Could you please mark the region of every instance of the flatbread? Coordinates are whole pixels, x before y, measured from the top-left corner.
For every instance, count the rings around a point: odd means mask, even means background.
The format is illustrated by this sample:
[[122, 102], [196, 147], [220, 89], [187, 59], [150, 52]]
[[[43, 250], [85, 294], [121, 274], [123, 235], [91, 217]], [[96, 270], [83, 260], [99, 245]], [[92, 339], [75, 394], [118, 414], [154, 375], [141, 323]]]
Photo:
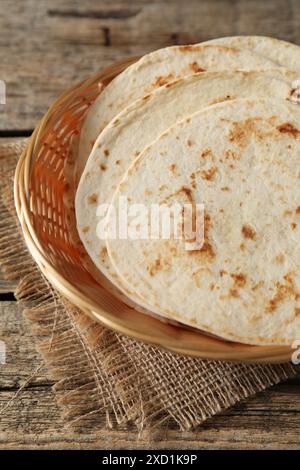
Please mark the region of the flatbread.
[[252, 70], [260, 70], [272, 69], [278, 66], [274, 62], [249, 50], [242, 50], [221, 45], [189, 45], [187, 46], [174, 46], [158, 50], [144, 56], [137, 62], [128, 67], [107, 86], [90, 108], [81, 131], [78, 154], [76, 162], [76, 178], [78, 182], [93, 146], [99, 134], [105, 127], [118, 113], [132, 102], [161, 86], [184, 76], [203, 71], [213, 71], [239, 69]]
[[127, 169], [140, 152], [168, 128], [185, 117], [205, 107], [217, 102], [242, 97], [272, 96], [284, 99], [289, 99], [291, 91], [288, 71], [276, 72], [215, 72], [199, 74], [184, 78], [165, 86], [161, 87], [145, 98], [138, 100], [123, 111], [112, 121], [100, 135], [96, 142], [77, 191], [75, 203], [78, 233], [90, 257], [96, 266], [111, 282], [116, 283], [117, 275], [107, 254], [105, 241], [96, 237], [96, 230], [99, 219], [96, 215], [96, 209], [99, 203], [111, 203], [112, 195]]
[[107, 249], [117, 272], [136, 295], [137, 303], [142, 297], [155, 313], [163, 314], [169, 318], [231, 340], [254, 344], [290, 344], [300, 337], [300, 275], [298, 261], [300, 257], [300, 187], [299, 183], [300, 127], [300, 108], [286, 101], [273, 99], [240, 99], [214, 105], [187, 118], [165, 132], [137, 158], [129, 169], [114, 196], [114, 205], [108, 213], [112, 216], [121, 196], [129, 202], [143, 204], [149, 209], [153, 203], [192, 202], [205, 204], [205, 241], [202, 250], [187, 251], [184, 239], [152, 240], [113, 239], [107, 240]]
[[214, 45], [219, 44], [225, 45], [231, 47], [237, 47], [243, 49], [248, 49], [269, 58], [279, 65], [286, 67], [300, 73], [300, 47], [292, 43], [270, 37], [260, 36], [235, 36], [231, 37], [226, 37], [214, 39], [203, 43], [204, 44]]

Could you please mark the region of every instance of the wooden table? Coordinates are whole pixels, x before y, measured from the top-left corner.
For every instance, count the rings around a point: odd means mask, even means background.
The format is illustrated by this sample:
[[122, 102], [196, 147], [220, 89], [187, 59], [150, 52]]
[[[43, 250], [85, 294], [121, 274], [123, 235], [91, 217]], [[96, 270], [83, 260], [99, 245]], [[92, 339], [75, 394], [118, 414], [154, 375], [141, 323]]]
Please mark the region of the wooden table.
[[[35, 125], [51, 103], [63, 90], [117, 59], [146, 52], [166, 45], [195, 42], [223, 35], [244, 34], [265, 34], [300, 43], [300, 2], [296, 0], [204, 0], [200, 1], [160, 0], [145, 1], [129, 0], [104, 1], [86, 0], [0, 0], [0, 79], [5, 80], [7, 88], [7, 105], [0, 107], [0, 139], [29, 135]], [[77, 434], [64, 427], [46, 371], [42, 368], [41, 359], [35, 350], [33, 336], [13, 296], [14, 284], [0, 279], [0, 334], [7, 344], [7, 364], [0, 367], [0, 407], [3, 406], [0, 416], [0, 448], [147, 448], [148, 444], [144, 439], [137, 440], [136, 430], [120, 429], [94, 433], [92, 429], [86, 429], [86, 433]], [[207, 422], [198, 431], [181, 433], [174, 429], [168, 432], [165, 438], [151, 444], [151, 448], [216, 449], [232, 448], [255, 449], [278, 448], [300, 449], [300, 378], [275, 387]], [[12, 399], [23, 384], [17, 400]], [[28, 378], [38, 369], [33, 379], [27, 383]]]

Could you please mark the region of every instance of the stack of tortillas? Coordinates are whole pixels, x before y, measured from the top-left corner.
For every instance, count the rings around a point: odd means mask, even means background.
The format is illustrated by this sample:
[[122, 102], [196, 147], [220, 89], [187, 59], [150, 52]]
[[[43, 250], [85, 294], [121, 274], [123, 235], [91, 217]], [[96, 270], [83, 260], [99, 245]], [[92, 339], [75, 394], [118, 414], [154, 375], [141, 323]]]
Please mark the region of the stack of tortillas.
[[[78, 186], [75, 203], [78, 233], [88, 254], [97, 269], [129, 304], [169, 321], [175, 321], [230, 340], [253, 344], [291, 344], [300, 337], [300, 183], [300, 114], [298, 82], [300, 75], [300, 48], [295, 45], [266, 37], [230, 37], [197, 45], [169, 47], [144, 56], [115, 78], [102, 92], [89, 110], [81, 132], [76, 171]], [[105, 237], [99, 235], [99, 220], [105, 214], [106, 224], [120, 219], [120, 201], [139, 205], [149, 211], [155, 205], [189, 204], [203, 207], [203, 240], [200, 249], [187, 249], [185, 237], [129, 237], [107, 231]]]

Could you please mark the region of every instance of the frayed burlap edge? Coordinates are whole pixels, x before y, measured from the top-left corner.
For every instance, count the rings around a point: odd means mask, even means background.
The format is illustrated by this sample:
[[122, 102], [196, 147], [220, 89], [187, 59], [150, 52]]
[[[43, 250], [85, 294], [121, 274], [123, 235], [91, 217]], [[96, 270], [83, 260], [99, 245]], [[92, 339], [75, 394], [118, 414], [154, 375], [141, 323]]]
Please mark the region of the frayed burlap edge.
[[15, 293], [17, 300], [21, 303], [35, 333], [37, 346], [49, 371], [49, 376], [55, 381], [54, 390], [67, 424], [74, 426], [79, 430], [87, 424], [94, 429], [133, 422], [141, 429], [145, 427], [159, 427], [165, 422], [175, 422], [180, 429], [187, 430], [200, 424], [209, 417], [270, 386], [297, 374], [299, 369], [289, 364], [281, 365], [248, 365], [198, 360], [175, 355], [108, 330], [90, 319], [60, 296], [42, 275], [29, 253], [23, 241], [14, 210], [12, 187], [14, 170], [18, 156], [25, 144], [25, 140], [15, 144], [0, 147], [1, 178], [0, 183], [1, 196], [0, 258], [3, 272], [8, 279], [18, 279], [19, 283]]
[[16, 298], [23, 306], [25, 316], [31, 321], [31, 325], [36, 335], [37, 348], [41, 353], [49, 371], [50, 378], [56, 382], [54, 387], [59, 405], [63, 407], [64, 416], [69, 424], [75, 424], [78, 419], [88, 419], [93, 417], [93, 422], [99, 418], [99, 425], [103, 426], [103, 413], [106, 417], [105, 424], [112, 427], [114, 421], [120, 423], [130, 416], [128, 407], [118, 398], [111, 382], [101, 364], [95, 356], [85, 337], [85, 332], [92, 328], [94, 339], [104, 337], [106, 332], [102, 326], [91, 321], [62, 299], [46, 280], [29, 254], [21, 235], [14, 208], [12, 185], [17, 158], [26, 143], [22, 142], [17, 144], [2, 147], [0, 152], [1, 164], [1, 174], [0, 189], [1, 193], [0, 210], [1, 216], [0, 239], [0, 252], [1, 268], [6, 278], [19, 281], [15, 294]]

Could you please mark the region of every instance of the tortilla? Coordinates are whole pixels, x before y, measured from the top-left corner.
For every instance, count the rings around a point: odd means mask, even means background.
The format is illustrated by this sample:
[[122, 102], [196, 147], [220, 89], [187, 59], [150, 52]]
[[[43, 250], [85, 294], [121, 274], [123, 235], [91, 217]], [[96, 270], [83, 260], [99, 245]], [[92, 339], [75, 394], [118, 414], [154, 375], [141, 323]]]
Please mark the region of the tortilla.
[[232, 37], [226, 37], [214, 39], [203, 43], [204, 44], [214, 45], [219, 44], [225, 45], [231, 47], [237, 47], [243, 49], [248, 49], [269, 58], [279, 65], [283, 66], [296, 71], [300, 74], [300, 47], [292, 43], [270, 37], [260, 36], [234, 36]]
[[205, 204], [205, 241], [201, 250], [187, 251], [185, 241], [172, 238], [155, 240], [109, 239], [107, 243], [108, 252], [118, 274], [134, 293], [137, 303], [142, 297], [154, 312], [227, 339], [252, 344], [290, 344], [300, 337], [300, 275], [298, 261], [300, 257], [300, 188], [299, 181], [300, 129], [300, 107], [279, 99], [271, 99], [240, 99], [213, 105], [185, 119], [168, 130], [142, 152], [129, 169], [114, 196], [114, 205], [108, 212], [113, 222], [113, 207], [119, 210], [120, 195], [130, 204], [141, 203], [149, 209], [152, 203], [192, 202]]
[[90, 257], [99, 270], [112, 282], [116, 284], [116, 274], [107, 254], [105, 241], [96, 237], [96, 230], [99, 219], [96, 215], [96, 209], [99, 203], [111, 203], [112, 195], [127, 169], [140, 152], [168, 128], [185, 117], [207, 106], [220, 101], [229, 100], [239, 97], [272, 96], [288, 100], [291, 92], [289, 82], [285, 78], [290, 72], [241, 72], [215, 72], [199, 74], [184, 78], [156, 90], [146, 98], [139, 99], [119, 114], [106, 128], [100, 135], [96, 142], [79, 185], [75, 200], [77, 227], [81, 239]]
[[157, 88], [178, 78], [199, 72], [237, 69], [254, 70], [263, 70], [276, 68], [276, 63], [249, 50], [241, 50], [236, 48], [219, 45], [189, 45], [187, 46], [174, 46], [158, 50], [144, 56], [137, 62], [128, 67], [109, 84], [102, 92], [91, 107], [83, 124], [80, 136], [78, 155], [76, 162], [76, 178], [78, 182], [96, 139], [100, 133], [105, 127], [118, 113], [132, 102], [141, 97], [148, 94]]

